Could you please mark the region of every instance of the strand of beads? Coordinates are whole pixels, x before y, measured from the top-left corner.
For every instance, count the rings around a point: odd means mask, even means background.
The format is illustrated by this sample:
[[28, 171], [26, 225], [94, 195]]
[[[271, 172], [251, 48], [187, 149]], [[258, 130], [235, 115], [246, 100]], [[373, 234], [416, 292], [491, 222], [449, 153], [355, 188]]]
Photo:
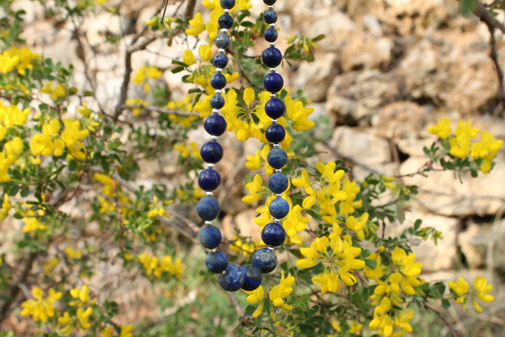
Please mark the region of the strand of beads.
[[[226, 77], [221, 73], [228, 64], [228, 59], [224, 51], [232, 44], [227, 31], [233, 26], [233, 19], [229, 11], [235, 6], [235, 0], [221, 0], [220, 3], [224, 10], [224, 14], [218, 20], [220, 31], [215, 41], [219, 53], [213, 58], [213, 63], [216, 68], [216, 73], [211, 77], [210, 84], [215, 89], [215, 93], [210, 102], [213, 112], [205, 121], [204, 128], [211, 136], [211, 140], [202, 146], [201, 151], [202, 159], [206, 162], [208, 167], [200, 173], [198, 181], [200, 187], [206, 192], [206, 196], [201, 199], [197, 206], [197, 213], [205, 222], [205, 227], [199, 232], [199, 239], [203, 247], [207, 249], [206, 265], [209, 271], [219, 274], [218, 279], [222, 288], [228, 291], [235, 291], [242, 288], [247, 278], [247, 269], [234, 264], [230, 264], [227, 254], [217, 250], [222, 240], [221, 230], [212, 225], [212, 221], [219, 215], [220, 207], [218, 202], [213, 196], [213, 192], [220, 184], [221, 178], [218, 172], [214, 169], [214, 165], [222, 159], [223, 149], [216, 139], [225, 132], [227, 125], [225, 120], [220, 113], [225, 104], [224, 91], [226, 84]], [[259, 278], [261, 283], [261, 276], [259, 272]], [[255, 274], [248, 278], [254, 278]]]
[[280, 148], [280, 143], [284, 140], [286, 132], [284, 128], [276, 121], [285, 113], [285, 106], [282, 100], [276, 98], [276, 93], [280, 91], [283, 87], [284, 83], [282, 76], [276, 72], [276, 67], [279, 66], [282, 60], [282, 53], [275, 46], [278, 34], [275, 28], [275, 23], [277, 20], [277, 15], [273, 8], [276, 0], [262, 0], [268, 5], [268, 9], [264, 15], [264, 21], [271, 26], [264, 32], [264, 39], [270, 43], [270, 47], [265, 50], [262, 54], [262, 60], [265, 65], [271, 69], [271, 72], [264, 77], [264, 87], [270, 93], [271, 99], [266, 103], [265, 108], [266, 113], [272, 120], [272, 124], [267, 128], [265, 136], [272, 146], [267, 158], [268, 163], [275, 169], [275, 173], [269, 179], [268, 183], [270, 190], [277, 196], [269, 205], [270, 214], [275, 218], [274, 222], [266, 225], [263, 229], [261, 236], [264, 243], [268, 245], [268, 248], [263, 248], [255, 251], [252, 257], [252, 265], [258, 268], [263, 273], [268, 273], [274, 270], [277, 264], [277, 259], [273, 248], [282, 245], [285, 240], [286, 232], [280, 223], [282, 218], [288, 215], [289, 211], [289, 205], [287, 201], [282, 198], [282, 193], [286, 191], [289, 185], [287, 177], [283, 174], [281, 169], [287, 164], [287, 155], [285, 151]]

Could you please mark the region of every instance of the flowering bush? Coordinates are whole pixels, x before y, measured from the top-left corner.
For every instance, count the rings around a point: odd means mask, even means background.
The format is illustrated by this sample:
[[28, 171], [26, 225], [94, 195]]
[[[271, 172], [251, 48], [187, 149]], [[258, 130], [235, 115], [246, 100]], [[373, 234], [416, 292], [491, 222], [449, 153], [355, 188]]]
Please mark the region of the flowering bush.
[[[99, 99], [92, 80], [85, 91], [74, 87], [74, 68], [45, 58], [27, 47], [23, 39], [23, 11], [13, 9], [14, 1], [2, 0], [0, 6], [7, 15], [1, 21], [0, 50], [0, 218], [4, 235], [0, 260], [0, 325], [10, 317], [30, 322], [28, 330], [46, 336], [84, 335], [89, 336], [177, 335], [168, 327], [158, 329], [142, 322], [125, 322], [116, 298], [107, 298], [93, 290], [100, 267], [105, 261], [119, 266], [124, 273], [138, 273], [163, 292], [158, 304], [162, 309], [172, 306], [179, 292], [186, 294], [199, 285], [185, 282], [200, 277], [205, 288], [217, 282], [204, 270], [204, 263], [195, 266], [188, 255], [199, 229], [189, 211], [204, 194], [194, 183], [196, 175], [203, 167], [199, 150], [189, 136], [212, 111], [210, 100], [215, 90], [208, 84], [215, 68], [210, 61], [215, 52], [212, 46], [218, 31], [218, 18], [223, 12], [218, 0], [202, 1], [207, 11], [186, 17], [155, 17], [145, 22], [144, 29], [132, 37], [112, 37], [106, 42], [115, 47], [120, 41], [128, 43], [123, 80], [115, 109], [107, 109]], [[288, 236], [287, 243], [280, 248], [282, 262], [276, 272], [269, 275], [258, 289], [230, 297], [241, 321], [206, 324], [206, 335], [220, 335], [225, 324], [236, 326], [238, 335], [349, 336], [353, 335], [400, 336], [413, 331], [411, 322], [417, 311], [432, 310], [434, 302], [446, 309], [455, 302], [482, 312], [482, 303], [492, 301], [491, 287], [481, 275], [476, 277], [471, 288], [465, 279], [447, 283], [428, 283], [421, 276], [422, 268], [411, 248], [415, 239], [438, 241], [444, 234], [418, 220], [397, 235], [384, 235], [387, 224], [404, 221], [404, 207], [418, 187], [404, 185], [398, 177], [371, 174], [362, 181], [352, 181], [349, 168], [341, 161], [317, 162], [315, 144], [323, 139], [313, 129], [325, 121], [310, 119], [313, 110], [302, 92], [281, 91], [287, 113], [277, 121], [289, 131], [281, 147], [288, 151], [289, 161], [284, 171], [292, 180], [283, 198], [289, 202], [290, 212], [282, 224]], [[231, 31], [233, 64], [222, 72], [233, 87], [226, 92], [223, 115], [237, 143], [254, 138], [264, 143], [269, 120], [264, 108], [270, 94], [261, 90], [263, 75], [267, 70], [256, 57], [248, 53], [268, 26], [250, 13], [250, 0], [239, 0], [232, 12], [235, 22]], [[473, 140], [480, 132], [467, 121], [459, 121], [453, 134], [449, 119], [442, 119], [428, 130], [439, 138], [426, 151], [426, 164], [415, 174], [423, 174], [432, 170], [452, 170], [459, 179], [486, 174], [493, 168], [493, 160], [503, 142], [482, 130], [479, 141]], [[258, 232], [271, 221], [268, 205], [274, 199], [263, 179], [274, 171], [267, 162], [268, 144], [246, 158], [245, 166], [251, 171], [245, 180], [243, 202], [256, 207]], [[178, 40], [199, 42], [174, 60], [169, 70], [149, 63], [132, 70], [131, 56], [159, 38], [172, 44]], [[56, 19], [81, 20], [103, 10], [118, 16], [121, 10], [105, 1], [55, 1], [48, 4], [47, 13]], [[158, 160], [167, 152], [177, 153], [177, 168], [186, 180], [166, 183], [146, 184], [142, 181], [140, 160]], [[286, 63], [314, 60], [313, 52], [321, 38], [301, 35], [287, 38]], [[238, 262], [248, 262], [254, 249], [265, 245], [237, 231], [226, 246]], [[173, 97], [163, 78], [169, 72], [182, 75], [182, 82], [189, 88], [185, 97]], [[208, 293], [202, 304], [212, 306], [213, 297]], [[138, 86], [142, 95], [131, 94], [130, 86]]]

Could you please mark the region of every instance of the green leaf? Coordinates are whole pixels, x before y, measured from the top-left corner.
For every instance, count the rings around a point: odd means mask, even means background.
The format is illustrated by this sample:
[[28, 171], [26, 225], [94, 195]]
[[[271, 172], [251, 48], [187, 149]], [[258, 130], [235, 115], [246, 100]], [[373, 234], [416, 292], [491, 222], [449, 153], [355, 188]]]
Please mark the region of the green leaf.
[[442, 299], [442, 306], [444, 309], [448, 309], [451, 305], [450, 301], [447, 299]]
[[373, 269], [375, 269], [377, 265], [377, 262], [374, 260], [369, 259], [365, 259], [365, 264], [368, 268]]
[[20, 195], [22, 196], [20, 197], [24, 197], [28, 196], [30, 191], [28, 186], [24, 186], [21, 190]]
[[474, 0], [460, 0], [460, 6], [461, 14], [465, 16], [469, 16], [474, 6]]

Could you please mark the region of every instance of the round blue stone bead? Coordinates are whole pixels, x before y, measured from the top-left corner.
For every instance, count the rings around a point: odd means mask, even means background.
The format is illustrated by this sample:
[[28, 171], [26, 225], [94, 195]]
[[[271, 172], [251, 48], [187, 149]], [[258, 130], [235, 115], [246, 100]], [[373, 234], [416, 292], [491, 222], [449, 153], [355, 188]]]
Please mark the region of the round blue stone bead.
[[264, 33], [264, 37], [266, 41], [271, 42], [275, 42], [278, 38], [278, 34], [277, 30], [273, 27], [269, 27]]
[[284, 229], [280, 224], [276, 223], [270, 223], [263, 228], [261, 236], [264, 243], [272, 247], [276, 247], [282, 245], [284, 242], [286, 237], [286, 233]]
[[282, 117], [285, 111], [285, 105], [282, 100], [281, 100], [277, 98], [271, 98], [265, 105], [265, 111], [267, 115], [271, 118], [276, 119]]
[[210, 105], [215, 109], [221, 109], [225, 104], [225, 100], [223, 96], [219, 94], [214, 94], [210, 100]]
[[280, 194], [284, 192], [288, 187], [289, 183], [287, 178], [283, 173], [279, 172], [277, 172], [270, 176], [268, 183], [269, 187], [271, 191], [277, 194]]
[[274, 68], [280, 65], [282, 61], [282, 54], [280, 50], [278, 48], [274, 47], [270, 47], [266, 49], [265, 49], [262, 54], [262, 60], [265, 65], [271, 68]]
[[219, 89], [217, 90], [223, 89], [226, 85], [226, 79], [224, 75], [220, 73], [215, 73], [211, 78], [210, 85], [215, 89]]
[[199, 240], [202, 246], [208, 249], [213, 249], [217, 248], [220, 244], [222, 240], [222, 236], [221, 232], [217, 227], [210, 225], [208, 225], [200, 230], [199, 236]]
[[285, 132], [286, 134], [284, 127], [281, 126], [283, 125], [275, 124], [271, 124], [267, 129], [265, 133], [265, 135], [268, 141], [272, 143], [279, 143], [283, 141], [285, 137]]
[[269, 10], [265, 12], [264, 16], [264, 20], [266, 23], [271, 24], [276, 22], [278, 18], [277, 13], [273, 10], [269, 9]]
[[231, 43], [230, 37], [225, 33], [221, 33], [217, 35], [215, 42], [217, 47], [220, 48], [225, 49], [229, 47]]
[[215, 66], [218, 68], [224, 68], [226, 67], [228, 63], [228, 59], [226, 55], [224, 54], [219, 54], [214, 57], [213, 62], [214, 66]]
[[277, 73], [270, 73], [265, 76], [263, 83], [264, 81], [264, 86], [266, 90], [272, 93], [275, 93], [279, 91], [283, 88], [284, 82], [284, 81], [281, 75]]
[[218, 22], [219, 26], [222, 30], [224, 28], [226, 29], [230, 29], [233, 25], [233, 17], [228, 14], [224, 14], [219, 17]]
[[263, 0], [263, 2], [267, 5], [274, 5], [276, 2], [276, 0]]
[[281, 198], [276, 198], [270, 203], [269, 208], [270, 213], [274, 218], [279, 219], [283, 218], [288, 215], [289, 211], [289, 205], [287, 201]]
[[213, 273], [221, 273], [226, 270], [229, 264], [229, 258], [224, 252], [218, 251], [214, 253], [212, 253], [207, 255], [206, 260], [206, 265], [209, 271]]
[[206, 196], [201, 199], [200, 200], [197, 205], [197, 212], [200, 217], [201, 218], [206, 221], [210, 221], [215, 219], [219, 215], [220, 209], [219, 203], [216, 199], [211, 196]]
[[247, 291], [251, 291], [256, 289], [261, 285], [262, 277], [261, 271], [257, 268], [251, 265], [247, 265], [240, 267], [244, 270], [245, 276], [245, 280], [243, 285], [242, 288], [243, 289]]
[[276, 253], [272, 250], [267, 248], [263, 248], [255, 251], [252, 257], [252, 265], [257, 268], [263, 273], [268, 273], [272, 271], [276, 268], [277, 262]]
[[235, 264], [229, 264], [226, 270], [224, 275], [218, 275], [218, 281], [220, 285], [224, 290], [229, 291], [236, 291], [240, 289], [243, 285], [245, 281], [245, 273], [243, 269], [239, 266]]
[[201, 171], [198, 178], [198, 183], [200, 187], [201, 188], [205, 191], [210, 191], [208, 192], [215, 190], [219, 185], [221, 181], [221, 178], [219, 174], [216, 170], [210, 169], [206, 169], [202, 171]]
[[235, 5], [235, 0], [220, 0], [221, 7], [224, 9], [232, 9]]
[[206, 143], [202, 146], [200, 153], [203, 160], [208, 163], [212, 163], [214, 164], [220, 161], [223, 156], [223, 149], [221, 145], [217, 142], [215, 141], [211, 141]]
[[224, 118], [220, 115], [216, 113], [214, 113], [205, 120], [204, 127], [206, 131], [210, 134], [214, 136], [220, 136], [226, 131], [227, 125], [227, 124]]
[[283, 149], [277, 148], [273, 148], [275, 149], [271, 149], [269, 153], [268, 152], [267, 160], [270, 166], [271, 166], [276, 169], [280, 169], [286, 165], [288, 159], [287, 154]]

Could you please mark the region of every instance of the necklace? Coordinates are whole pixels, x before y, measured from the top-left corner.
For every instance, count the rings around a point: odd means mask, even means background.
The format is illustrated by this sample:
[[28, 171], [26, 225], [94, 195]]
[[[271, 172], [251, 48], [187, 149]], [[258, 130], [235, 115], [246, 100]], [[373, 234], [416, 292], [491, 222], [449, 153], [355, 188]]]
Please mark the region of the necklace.
[[271, 272], [277, 267], [277, 258], [273, 248], [280, 246], [285, 241], [286, 233], [280, 222], [289, 212], [289, 203], [282, 197], [282, 193], [286, 191], [289, 185], [287, 177], [282, 173], [282, 168], [287, 164], [287, 153], [279, 147], [286, 134], [285, 128], [276, 121], [285, 113], [285, 104], [275, 95], [283, 88], [284, 82], [282, 76], [276, 72], [276, 67], [282, 63], [282, 52], [274, 46], [278, 36], [275, 26], [278, 17], [274, 9], [275, 0], [263, 0], [269, 9], [264, 13], [264, 20], [269, 26], [264, 35], [265, 40], [270, 43], [269, 47], [262, 52], [262, 63], [271, 69], [264, 79], [264, 87], [270, 94], [270, 99], [265, 106], [265, 112], [272, 120], [272, 124], [266, 129], [265, 136], [272, 146], [266, 160], [274, 169], [274, 174], [270, 176], [268, 183], [269, 188], [277, 197], [269, 204], [269, 210], [274, 220], [263, 228], [261, 235], [263, 242], [269, 247], [257, 249], [252, 255], [251, 264], [243, 266], [229, 263], [229, 259], [225, 252], [216, 250], [222, 241], [222, 235], [220, 230], [211, 223], [219, 215], [220, 209], [219, 203], [213, 196], [213, 191], [220, 185], [221, 177], [214, 167], [221, 159], [223, 155], [223, 148], [216, 140], [225, 132], [227, 125], [225, 120], [220, 113], [225, 104], [223, 93], [226, 86], [226, 79], [222, 72], [229, 63], [225, 51], [230, 45], [231, 41], [227, 31], [233, 27], [233, 18], [230, 14], [230, 10], [235, 6], [235, 0], [219, 0], [225, 12], [218, 20], [220, 31], [215, 40], [219, 53], [212, 59], [217, 72], [211, 77], [210, 84], [215, 90], [215, 95], [211, 98], [212, 114], [204, 121], [204, 128], [211, 136], [211, 140], [203, 145], [201, 149], [201, 157], [207, 164], [207, 169], [202, 170], [198, 179], [199, 186], [206, 192], [206, 196], [199, 200], [197, 207], [197, 213], [205, 222], [205, 227], [200, 230], [199, 239], [203, 247], [207, 249], [206, 265], [209, 271], [218, 275], [219, 284], [225, 291], [234, 291], [242, 289], [250, 291], [256, 289], [261, 285], [262, 274]]

